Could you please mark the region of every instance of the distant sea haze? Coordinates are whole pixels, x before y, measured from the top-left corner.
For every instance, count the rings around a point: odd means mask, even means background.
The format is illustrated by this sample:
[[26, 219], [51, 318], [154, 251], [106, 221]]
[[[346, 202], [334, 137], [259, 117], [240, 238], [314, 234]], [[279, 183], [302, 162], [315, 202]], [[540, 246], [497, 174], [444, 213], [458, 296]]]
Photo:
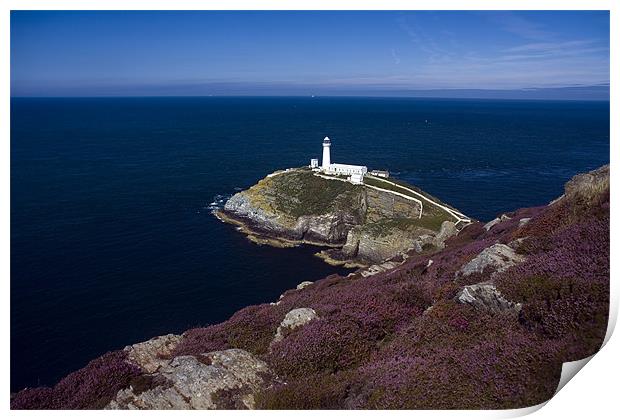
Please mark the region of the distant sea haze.
[[537, 87], [513, 89], [440, 88], [428, 89], [415, 89], [405, 86], [388, 86], [380, 85], [362, 86], [341, 84], [335, 85], [288, 83], [205, 82], [201, 83], [193, 82], [149, 84], [87, 85], [72, 86], [55, 83], [54, 85], [22, 85], [16, 81], [12, 87], [12, 95], [18, 97], [117, 97], [140, 96], [152, 97], [165, 96], [258, 96], [315, 97], [319, 96], [334, 97], [372, 97], [376, 98], [387, 97], [469, 99], [569, 100], [584, 100], [609, 101], [610, 95], [609, 84], [556, 87]]
[[348, 270], [332, 268], [313, 256], [314, 248], [275, 249], [250, 243], [235, 229], [216, 220], [210, 212], [238, 189], [248, 187], [275, 169], [306, 165], [321, 154], [321, 140], [328, 135], [332, 141], [332, 161], [365, 165], [373, 169], [389, 169], [392, 175], [420, 187], [472, 217], [484, 221], [515, 208], [545, 204], [562, 193], [563, 184], [576, 173], [587, 171], [609, 162], [609, 103], [605, 101], [556, 101], [383, 98], [316, 98], [307, 97], [63, 98], [13, 98], [11, 106], [11, 390], [50, 384], [105, 352], [161, 334], [179, 333], [190, 327], [220, 322], [244, 306], [275, 301], [282, 292], [306, 280], [315, 280], [335, 272], [346, 274]]

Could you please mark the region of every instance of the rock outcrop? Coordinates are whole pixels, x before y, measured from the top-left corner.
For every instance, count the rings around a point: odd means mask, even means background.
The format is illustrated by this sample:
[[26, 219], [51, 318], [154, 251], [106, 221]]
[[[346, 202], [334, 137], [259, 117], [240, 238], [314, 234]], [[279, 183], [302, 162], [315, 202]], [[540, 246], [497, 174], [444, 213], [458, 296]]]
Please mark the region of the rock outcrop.
[[369, 277], [395, 268], [403, 262], [400, 262], [388, 261], [381, 264], [376, 264], [372, 265], [366, 269], [362, 270], [361, 273], [362, 277]]
[[181, 339], [180, 335], [167, 334], [169, 335], [160, 336], [144, 342], [125, 347], [128, 355], [128, 359], [138, 365], [145, 373], [154, 373], [163, 365], [167, 365], [176, 347]]
[[505, 221], [510, 220], [511, 218], [505, 214], [502, 214], [502, 215], [490, 221], [484, 225], [484, 230], [488, 231], [498, 224]]
[[564, 197], [573, 198], [589, 199], [600, 194], [604, 191], [609, 189], [609, 165], [604, 165], [604, 166], [589, 172], [576, 175], [567, 182], [565, 186], [565, 192]]
[[512, 266], [524, 261], [524, 257], [519, 255], [511, 248], [507, 245], [499, 243], [491, 246], [485, 249], [479, 254], [461, 268], [455, 275], [468, 276], [474, 273], [481, 273], [488, 268], [495, 272], [500, 273]]
[[226, 202], [224, 209], [215, 213], [221, 220], [239, 225], [241, 231], [247, 234], [250, 239], [258, 243], [279, 246], [292, 246], [303, 243], [332, 247], [316, 255], [333, 264], [346, 264], [358, 266], [380, 263], [409, 250], [420, 252], [431, 249], [441, 249], [446, 239], [458, 233], [453, 215], [428, 202], [424, 205], [417, 197], [408, 198], [400, 192], [392, 193], [386, 187], [397, 189], [402, 187], [386, 184], [380, 189], [349, 183], [337, 178], [330, 179], [316, 174], [306, 169], [292, 169], [273, 173], [247, 190], [237, 193]]
[[313, 282], [311, 281], [303, 281], [296, 286], [296, 290], [301, 290], [313, 284]]
[[437, 248], [441, 249], [444, 247], [445, 241], [451, 237], [457, 235], [458, 231], [456, 224], [452, 221], [445, 220], [441, 225], [440, 230], [434, 238], [434, 244]]
[[548, 206], [551, 206], [568, 201], [575, 203], [581, 206], [592, 204], [592, 200], [599, 199], [605, 195], [605, 192], [609, 193], [609, 187], [610, 183], [609, 172], [610, 168], [609, 165], [604, 165], [592, 171], [575, 175], [565, 185], [564, 194], [550, 202]]
[[317, 318], [316, 312], [311, 308], [297, 308], [290, 311], [286, 314], [284, 320], [280, 324], [277, 329], [273, 342], [274, 343], [281, 341], [284, 337], [286, 333], [300, 327]]
[[265, 236], [274, 240], [310, 243], [324, 245], [342, 245], [346, 239], [347, 233], [352, 227], [363, 223], [366, 209], [366, 202], [362, 187], [340, 181], [332, 181], [313, 176], [311, 171], [290, 170], [272, 174], [249, 189], [235, 194], [225, 203], [224, 214], [237, 219], [251, 232], [259, 236]]
[[273, 376], [266, 363], [244, 350], [232, 349], [202, 354], [198, 356], [179, 356], [159, 366], [157, 373], [142, 376], [129, 387], [118, 392], [114, 400], [108, 404], [107, 409], [222, 409], [241, 408], [250, 409], [254, 408], [254, 394], [266, 386]]
[[381, 262], [391, 258], [396, 255], [411, 249], [416, 249], [416, 242], [421, 236], [434, 238], [433, 232], [427, 229], [413, 227], [376, 229], [368, 228], [368, 226], [360, 226], [354, 228], [349, 231], [346, 242], [341, 251], [328, 250], [324, 252], [330, 256], [340, 260], [357, 259], [361, 261], [370, 262]]
[[515, 303], [507, 300], [497, 289], [495, 285], [488, 283], [480, 283], [466, 286], [457, 294], [456, 299], [459, 303], [468, 304], [477, 309], [488, 310], [494, 312], [509, 312], [517, 316], [523, 306], [519, 303]]

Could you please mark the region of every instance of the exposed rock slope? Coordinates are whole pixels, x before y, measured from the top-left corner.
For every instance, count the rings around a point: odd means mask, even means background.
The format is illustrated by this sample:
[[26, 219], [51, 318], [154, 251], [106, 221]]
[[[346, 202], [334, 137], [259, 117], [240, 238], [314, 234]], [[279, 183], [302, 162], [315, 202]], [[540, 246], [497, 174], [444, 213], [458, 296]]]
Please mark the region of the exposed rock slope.
[[[155, 372], [151, 372], [134, 380], [127, 388], [120, 390], [114, 398], [105, 408], [109, 409], [251, 409], [255, 407], [254, 394], [267, 386], [272, 376], [267, 364], [246, 351], [238, 349], [229, 349], [192, 356], [179, 356], [161, 364]], [[143, 343], [143, 347], [147, 347], [156, 344], [152, 341]]]
[[401, 187], [376, 178], [371, 186], [355, 185], [339, 179], [329, 179], [302, 168], [275, 172], [247, 190], [238, 193], [228, 200], [223, 210], [217, 214], [222, 220], [240, 225], [249, 238], [257, 242], [280, 246], [289, 246], [300, 243], [306, 243], [335, 247], [320, 253], [321, 257], [334, 264], [347, 263], [367, 264], [381, 262], [416, 247], [418, 251], [441, 248], [445, 240], [457, 232], [455, 225], [459, 221], [449, 213]]

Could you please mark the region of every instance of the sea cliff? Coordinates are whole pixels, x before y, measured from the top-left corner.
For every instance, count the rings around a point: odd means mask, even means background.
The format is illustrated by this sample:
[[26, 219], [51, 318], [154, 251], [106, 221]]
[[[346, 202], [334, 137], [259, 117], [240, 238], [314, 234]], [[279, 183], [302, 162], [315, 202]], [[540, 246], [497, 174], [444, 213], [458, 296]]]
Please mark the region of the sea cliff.
[[275, 172], [269, 175], [247, 190], [239, 192], [229, 199], [222, 210], [216, 213], [221, 220], [235, 224], [254, 242], [276, 246], [293, 246], [299, 244], [309, 244], [331, 247], [318, 255], [330, 263], [352, 266], [365, 266], [380, 263], [413, 249], [419, 252], [441, 249], [446, 240], [472, 221], [460, 212], [417, 188], [396, 180], [367, 176], [364, 185], [355, 185], [338, 176], [328, 176], [302, 167]]
[[[596, 353], [602, 344], [606, 331], [609, 303], [609, 166], [576, 176], [566, 184], [564, 194], [549, 204], [506, 213], [487, 223], [473, 222], [445, 241], [444, 247], [420, 253], [413, 249], [381, 263], [362, 268], [345, 277], [335, 275], [313, 282], [304, 282], [282, 294], [278, 301], [244, 308], [223, 323], [156, 338], [105, 354], [51, 387], [26, 389], [10, 397], [12, 409], [61, 409], [105, 408], [110, 409], [202, 408], [333, 409], [495, 409], [528, 407], [548, 400], [556, 390], [563, 362], [581, 359]], [[346, 243], [344, 231], [327, 222], [328, 229], [302, 228], [290, 240], [327, 241], [337, 246]], [[347, 201], [364, 197], [358, 188], [350, 190]], [[286, 222], [293, 228], [305, 210]], [[243, 195], [232, 201], [236, 209], [243, 207]], [[340, 214], [343, 225], [357, 219]], [[330, 211], [336, 215], [340, 204], [336, 201]], [[270, 220], [269, 211], [257, 216]], [[274, 222], [269, 229], [280, 229], [280, 224]]]

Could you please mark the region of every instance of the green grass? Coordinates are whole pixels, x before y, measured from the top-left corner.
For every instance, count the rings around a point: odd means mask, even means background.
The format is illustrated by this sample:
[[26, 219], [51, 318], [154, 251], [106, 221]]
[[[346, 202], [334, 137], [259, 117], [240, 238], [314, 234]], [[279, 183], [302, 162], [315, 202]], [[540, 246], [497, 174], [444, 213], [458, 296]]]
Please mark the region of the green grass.
[[413, 230], [415, 228], [422, 228], [431, 230], [436, 232], [440, 231], [442, 222], [449, 219], [443, 215], [424, 216], [420, 219], [414, 218], [399, 218], [385, 219], [372, 223], [366, 224], [364, 228], [370, 234], [379, 236], [387, 234], [396, 229], [403, 231]]
[[[363, 179], [365, 184], [385, 189], [391, 191], [397, 192], [414, 198], [419, 199], [419, 197], [404, 189], [389, 183], [377, 178], [372, 178], [367, 176]], [[391, 179], [389, 180], [394, 182]], [[412, 188], [410, 186], [406, 186]]]
[[441, 200], [414, 186], [393, 178], [389, 178], [388, 181], [392, 182], [399, 185], [393, 185], [379, 178], [366, 176], [364, 179], [365, 184], [400, 193], [416, 199], [422, 201], [425, 212], [433, 214], [446, 214], [446, 211], [424, 200], [419, 196], [408, 191], [405, 188], [415, 191], [427, 199], [447, 207], [453, 210], [459, 211]]
[[[349, 210], [357, 206], [362, 197], [364, 186], [315, 176], [311, 170], [299, 168], [273, 177], [270, 181], [270, 193], [274, 196], [272, 201], [278, 210], [296, 218], [306, 215], [319, 215], [340, 210]], [[381, 220], [366, 226], [372, 234], [385, 234], [395, 229], [406, 230], [411, 230], [415, 228], [423, 228], [438, 232], [443, 221], [453, 219], [447, 212], [423, 200], [424, 215], [421, 219], [413, 218], [397, 218]], [[398, 186], [390, 184], [379, 179], [366, 177], [364, 183], [391, 191], [398, 192], [419, 200], [421, 198]], [[402, 183], [400, 184], [406, 187], [418, 191], [415, 187]], [[425, 193], [428, 198], [439, 201]]]
[[273, 179], [273, 189], [277, 198], [275, 202], [279, 210], [296, 217], [307, 215], [320, 215], [335, 209], [350, 207], [355, 202], [356, 196], [362, 192], [362, 186], [358, 186], [345, 182], [325, 179], [314, 175], [311, 171], [293, 171], [280, 175]]

